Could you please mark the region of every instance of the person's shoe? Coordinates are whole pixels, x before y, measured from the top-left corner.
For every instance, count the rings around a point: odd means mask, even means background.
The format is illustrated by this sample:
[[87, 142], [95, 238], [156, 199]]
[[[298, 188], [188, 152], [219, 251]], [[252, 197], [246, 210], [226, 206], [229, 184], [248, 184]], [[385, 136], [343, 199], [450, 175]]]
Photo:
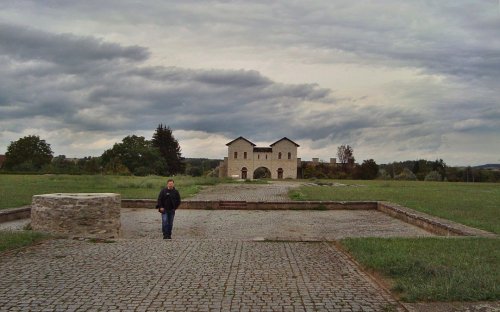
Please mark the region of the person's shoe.
[[171, 236], [163, 236], [163, 239], [171, 239]]

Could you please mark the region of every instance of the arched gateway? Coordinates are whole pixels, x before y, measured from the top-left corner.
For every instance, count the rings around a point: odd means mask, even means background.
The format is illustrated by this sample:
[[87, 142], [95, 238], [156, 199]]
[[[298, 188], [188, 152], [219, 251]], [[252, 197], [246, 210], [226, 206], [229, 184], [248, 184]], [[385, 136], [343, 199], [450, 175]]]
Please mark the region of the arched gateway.
[[[300, 165], [300, 158], [297, 158], [297, 149], [300, 145], [285, 137], [279, 140], [267, 147], [258, 147], [250, 141], [242, 137], [238, 138], [226, 144], [228, 147], [228, 155], [221, 164], [219, 172], [219, 177], [230, 177], [248, 179], [251, 174], [253, 178], [292, 179], [297, 179], [297, 169]], [[266, 171], [260, 168], [268, 169]]]
[[253, 174], [253, 179], [268, 179], [272, 177], [271, 172], [268, 168], [264, 167], [260, 167], [256, 169]]

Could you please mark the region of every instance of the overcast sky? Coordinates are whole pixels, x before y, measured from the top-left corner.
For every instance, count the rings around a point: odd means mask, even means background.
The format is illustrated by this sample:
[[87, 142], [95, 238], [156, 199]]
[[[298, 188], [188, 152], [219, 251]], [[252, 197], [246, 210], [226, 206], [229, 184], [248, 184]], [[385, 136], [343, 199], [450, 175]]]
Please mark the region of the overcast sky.
[[300, 145], [299, 156], [306, 160], [316, 157], [326, 160], [336, 156], [337, 147], [342, 144], [352, 145], [357, 162], [372, 158], [378, 163], [406, 160], [442, 158], [448, 165], [474, 165], [500, 162], [500, 2], [496, 0], [372, 1], [330, 0], [318, 1], [162, 1], [103, 0], [69, 1], [64, 0], [0, 1], [0, 154], [4, 154], [11, 141], [33, 133], [50, 143], [55, 154], [70, 157], [98, 156], [128, 135], [137, 134], [150, 139], [159, 123], [172, 127], [185, 157], [221, 158], [227, 155], [226, 143], [241, 135], [260, 146], [266, 146], [286, 136]]

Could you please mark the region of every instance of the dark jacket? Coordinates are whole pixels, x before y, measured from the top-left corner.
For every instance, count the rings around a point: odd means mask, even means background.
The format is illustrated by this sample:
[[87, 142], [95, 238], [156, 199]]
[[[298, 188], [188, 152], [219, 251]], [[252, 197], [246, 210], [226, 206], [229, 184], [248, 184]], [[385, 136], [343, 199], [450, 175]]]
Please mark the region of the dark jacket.
[[181, 200], [179, 192], [174, 188], [169, 190], [168, 188], [163, 188], [160, 192], [158, 197], [158, 201], [156, 207], [157, 208], [165, 208], [165, 212], [167, 210], [174, 210], [178, 208], [181, 202]]

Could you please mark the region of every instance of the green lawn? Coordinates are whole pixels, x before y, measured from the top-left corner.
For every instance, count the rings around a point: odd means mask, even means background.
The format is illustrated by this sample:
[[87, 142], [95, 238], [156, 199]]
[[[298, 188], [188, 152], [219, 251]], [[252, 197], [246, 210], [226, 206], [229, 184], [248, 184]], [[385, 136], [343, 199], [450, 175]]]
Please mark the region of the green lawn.
[[[83, 175], [10, 175], [2, 174], [0, 177], [0, 209], [5, 208], [17, 207], [31, 204], [32, 196], [36, 194], [76, 192], [105, 192], [120, 193], [123, 198], [149, 198], [153, 199], [157, 198], [160, 189], [165, 186], [168, 178], [164, 177], [152, 176], [143, 177], [123, 176]], [[184, 176], [174, 177], [176, 186], [183, 198], [194, 195], [199, 191], [202, 185], [212, 185], [218, 183], [220, 179], [214, 178], [196, 178]]]
[[401, 300], [410, 302], [419, 301], [467, 301], [500, 300], [500, 239], [472, 238], [421, 238], [417, 239], [397, 238], [386, 239], [382, 238], [342, 239], [341, 244], [364, 266], [380, 273], [392, 280], [392, 290], [401, 296]]
[[31, 231], [0, 231], [0, 252], [25, 246], [30, 245], [42, 240], [46, 239], [50, 237], [49, 235]]
[[347, 181], [343, 180], [335, 182], [349, 185], [343, 187], [321, 186], [305, 186], [291, 192], [290, 197], [297, 200], [337, 200], [341, 201], [358, 200], [389, 201], [426, 213], [485, 230], [500, 234], [500, 184], [486, 183], [465, 183], [397, 181]]

